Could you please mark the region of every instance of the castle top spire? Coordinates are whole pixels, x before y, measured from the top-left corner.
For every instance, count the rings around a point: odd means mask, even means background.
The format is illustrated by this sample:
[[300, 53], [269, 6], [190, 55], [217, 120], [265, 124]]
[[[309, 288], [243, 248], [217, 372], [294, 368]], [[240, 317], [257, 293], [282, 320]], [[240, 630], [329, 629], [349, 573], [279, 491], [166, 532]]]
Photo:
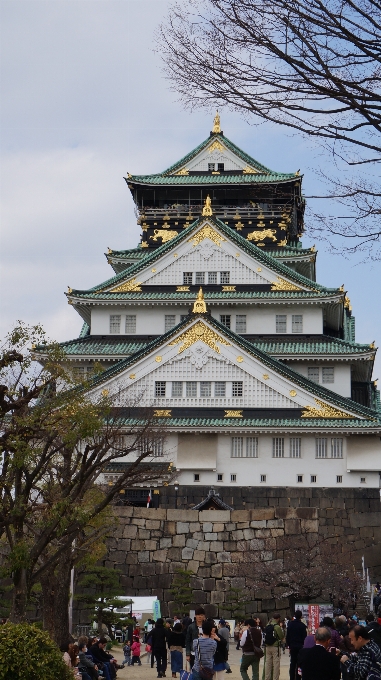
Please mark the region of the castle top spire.
[[213, 213], [211, 205], [211, 199], [209, 195], [207, 195], [204, 206], [202, 212], [202, 216], [212, 216]]
[[214, 118], [214, 122], [213, 126], [212, 133], [216, 134], [221, 133], [220, 118], [220, 116], [217, 109], [217, 111], [216, 114]]

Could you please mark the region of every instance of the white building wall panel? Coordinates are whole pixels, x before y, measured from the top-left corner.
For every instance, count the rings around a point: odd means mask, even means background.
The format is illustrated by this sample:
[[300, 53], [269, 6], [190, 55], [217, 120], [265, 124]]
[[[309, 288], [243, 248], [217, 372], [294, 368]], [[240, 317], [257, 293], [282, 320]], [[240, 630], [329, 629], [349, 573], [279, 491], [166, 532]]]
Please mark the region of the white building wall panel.
[[[308, 367], [314, 367], [319, 368], [319, 384], [345, 397], [351, 397], [351, 368], [350, 364], [344, 363], [309, 361], [308, 360], [301, 362], [288, 362], [289, 366], [304, 376], [308, 378]], [[322, 368], [330, 366], [334, 368], [334, 382], [325, 384], [322, 380]]]

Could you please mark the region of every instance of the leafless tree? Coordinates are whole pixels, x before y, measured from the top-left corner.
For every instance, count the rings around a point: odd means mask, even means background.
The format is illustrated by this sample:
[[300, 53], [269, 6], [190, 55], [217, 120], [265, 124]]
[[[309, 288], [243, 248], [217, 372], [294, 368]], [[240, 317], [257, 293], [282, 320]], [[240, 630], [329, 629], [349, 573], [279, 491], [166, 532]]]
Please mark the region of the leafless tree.
[[[270, 3], [265, 0], [189, 0], [185, 3], [172, 4], [167, 21], [159, 28], [158, 46], [163, 58], [167, 75], [185, 106], [227, 106], [240, 112], [251, 122], [270, 121], [312, 138], [332, 153], [327, 198], [337, 199], [330, 215], [315, 214], [315, 231], [324, 235], [339, 236], [349, 240], [348, 251], [358, 250], [369, 251], [374, 259], [381, 257], [380, 240], [381, 189], [378, 178], [381, 156], [381, 3], [376, 0], [276, 0]], [[339, 180], [334, 178], [335, 169], [339, 171]]]

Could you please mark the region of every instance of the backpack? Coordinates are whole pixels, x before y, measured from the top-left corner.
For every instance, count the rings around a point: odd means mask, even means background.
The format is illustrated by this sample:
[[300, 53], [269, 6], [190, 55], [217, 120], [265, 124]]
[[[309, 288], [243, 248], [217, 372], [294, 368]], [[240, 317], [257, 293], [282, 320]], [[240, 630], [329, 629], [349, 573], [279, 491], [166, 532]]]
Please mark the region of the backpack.
[[278, 639], [275, 629], [275, 627], [273, 624], [269, 624], [265, 627], [264, 632], [264, 644], [268, 646], [273, 646]]

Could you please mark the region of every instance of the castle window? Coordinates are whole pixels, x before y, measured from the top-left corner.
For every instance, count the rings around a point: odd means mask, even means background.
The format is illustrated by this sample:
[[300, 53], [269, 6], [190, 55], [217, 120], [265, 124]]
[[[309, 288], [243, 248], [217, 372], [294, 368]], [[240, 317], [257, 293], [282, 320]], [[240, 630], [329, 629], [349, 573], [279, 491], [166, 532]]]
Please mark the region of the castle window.
[[153, 455], [154, 457], [158, 457], [163, 456], [164, 450], [163, 443], [163, 439], [160, 438], [152, 442], [152, 449]]
[[186, 285], [192, 285], [193, 279], [193, 272], [183, 272], [183, 284]]
[[230, 282], [230, 271], [224, 271], [220, 272], [220, 284], [229, 284]]
[[341, 438], [332, 438], [331, 441], [331, 458], [343, 458], [343, 439]]
[[194, 482], [199, 482], [200, 480], [200, 475], [199, 473], [195, 473], [194, 476]]
[[336, 483], [340, 484], [341, 482], [342, 484], [342, 476], [340, 475], [339, 474], [336, 478]]
[[214, 396], [217, 397], [225, 397], [226, 395], [226, 384], [225, 382], [217, 381], [219, 382], [215, 382], [214, 389]]
[[292, 315], [292, 332], [295, 333], [302, 333], [303, 331], [303, 315], [297, 314], [296, 315]]
[[211, 285], [216, 285], [217, 283], [217, 272], [215, 271], [211, 272], [208, 272], [208, 284]]
[[195, 277], [195, 284], [198, 285], [204, 285], [205, 281], [205, 272], [196, 272]]
[[287, 331], [287, 315], [279, 314], [281, 315], [276, 315], [276, 333], [286, 333]]
[[246, 440], [246, 457], [249, 458], [257, 458], [258, 456], [258, 437], [247, 437]]
[[79, 367], [73, 367], [73, 377], [77, 380], [85, 380], [85, 367], [83, 366]]
[[301, 438], [290, 438], [290, 458], [301, 458]]
[[325, 384], [330, 383], [334, 383], [334, 367], [323, 367], [322, 370], [322, 383]]
[[317, 476], [315, 475], [311, 475], [310, 479], [311, 483], [316, 483], [317, 479]]
[[261, 474], [263, 475], [260, 475], [260, 481], [261, 483], [265, 483], [266, 482], [266, 478], [267, 478], [265, 474]]
[[110, 315], [110, 333], [114, 334], [115, 333], [120, 333], [121, 317], [121, 315]]
[[237, 477], [236, 474], [231, 474], [230, 477], [231, 482], [236, 482]]
[[218, 482], [222, 482], [223, 480], [223, 474], [217, 474], [217, 480]]
[[360, 479], [360, 483], [366, 483], [366, 477], [361, 477]]
[[243, 437], [232, 437], [231, 442], [231, 457], [234, 458], [242, 458], [243, 456]]
[[165, 315], [165, 332], [166, 332], [172, 329], [176, 324], [176, 316], [171, 314], [169, 315]]
[[213, 172], [215, 169], [215, 163], [208, 163], [208, 170], [209, 172]]
[[297, 475], [297, 483], [302, 483], [303, 481], [303, 475]]
[[237, 314], [236, 317], [236, 332], [239, 333], [246, 333], [246, 315], [241, 315]]
[[125, 333], [128, 334], [135, 334], [136, 332], [136, 315], [126, 315], [125, 324]]
[[284, 438], [280, 437], [276, 437], [274, 438], [273, 439], [273, 457], [276, 458], [284, 458]]
[[327, 458], [327, 438], [316, 438], [315, 443], [316, 441], [316, 458]]
[[197, 397], [197, 382], [191, 381], [187, 381], [186, 384], [186, 397]]
[[241, 381], [233, 381], [232, 384], [232, 397], [242, 397], [243, 395], [243, 382]]
[[317, 383], [319, 383], [319, 368], [317, 367], [308, 367], [308, 379], [309, 379]]
[[225, 315], [220, 315], [220, 323], [227, 327], [229, 330], [231, 327], [231, 315], [227, 315], [223, 314]]
[[183, 391], [183, 385], [182, 381], [173, 381], [172, 384], [172, 389], [171, 396], [174, 397], [182, 397]]
[[223, 172], [224, 170], [224, 163], [218, 163], [218, 170], [219, 172]]
[[210, 397], [211, 395], [211, 382], [207, 381], [201, 381], [200, 384], [200, 397]]
[[158, 397], [165, 397], [166, 395], [166, 382], [164, 381], [156, 381], [155, 384], [155, 396]]

